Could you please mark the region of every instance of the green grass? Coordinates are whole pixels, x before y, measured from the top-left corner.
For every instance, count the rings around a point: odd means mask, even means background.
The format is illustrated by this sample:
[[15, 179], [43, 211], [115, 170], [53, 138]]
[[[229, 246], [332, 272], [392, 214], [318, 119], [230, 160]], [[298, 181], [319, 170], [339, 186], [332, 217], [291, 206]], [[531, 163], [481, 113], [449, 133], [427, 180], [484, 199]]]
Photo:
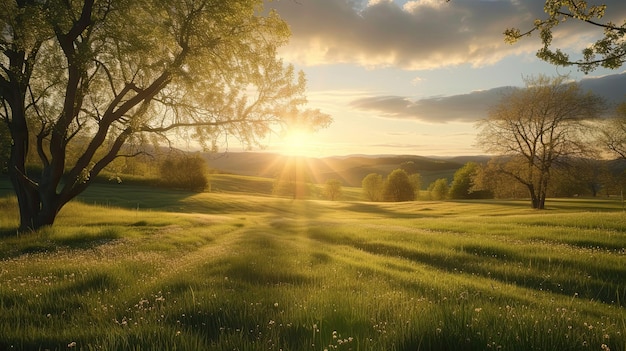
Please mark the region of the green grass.
[[626, 216], [619, 203], [611, 200], [549, 200], [547, 211], [532, 211], [524, 201], [372, 203], [352, 201], [304, 201], [229, 193], [189, 193], [128, 186], [124, 192], [112, 190], [115, 185], [97, 185], [61, 211], [56, 225], [34, 233], [16, 235], [16, 199], [0, 197], [0, 349], [31, 350], [205, 350], [603, 350], [626, 350]]

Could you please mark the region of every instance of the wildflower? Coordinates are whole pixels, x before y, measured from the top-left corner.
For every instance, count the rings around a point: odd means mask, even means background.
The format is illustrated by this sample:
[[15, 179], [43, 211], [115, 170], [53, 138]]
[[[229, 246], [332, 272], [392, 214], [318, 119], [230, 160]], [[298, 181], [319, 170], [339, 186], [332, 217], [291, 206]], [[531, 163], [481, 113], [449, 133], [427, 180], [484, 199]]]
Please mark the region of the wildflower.
[[67, 346], [68, 348], [72, 348], [77, 346], [77, 344], [74, 340], [73, 342], [70, 342]]
[[610, 349], [606, 344], [602, 344], [601, 346], [601, 350], [604, 351], [610, 351]]

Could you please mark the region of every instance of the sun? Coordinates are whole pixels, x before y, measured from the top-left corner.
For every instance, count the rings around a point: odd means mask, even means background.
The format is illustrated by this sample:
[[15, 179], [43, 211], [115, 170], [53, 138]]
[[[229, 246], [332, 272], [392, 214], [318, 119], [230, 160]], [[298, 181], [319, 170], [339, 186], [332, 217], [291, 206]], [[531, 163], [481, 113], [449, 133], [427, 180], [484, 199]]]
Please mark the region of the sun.
[[311, 149], [314, 143], [312, 133], [304, 130], [291, 130], [283, 136], [280, 148], [281, 148], [281, 153], [290, 156], [306, 156], [311, 153]]

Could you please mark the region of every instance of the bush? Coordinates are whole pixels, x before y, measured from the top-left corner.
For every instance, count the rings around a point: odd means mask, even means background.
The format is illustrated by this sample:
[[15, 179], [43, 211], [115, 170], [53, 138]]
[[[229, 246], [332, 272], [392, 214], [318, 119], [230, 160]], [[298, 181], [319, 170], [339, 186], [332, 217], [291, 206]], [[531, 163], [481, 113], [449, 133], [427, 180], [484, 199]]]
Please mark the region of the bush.
[[396, 169], [390, 173], [385, 184], [383, 196], [386, 201], [393, 201], [397, 202], [406, 201], [411, 201], [415, 199], [415, 189], [407, 173], [402, 169]]
[[362, 188], [365, 198], [370, 201], [381, 201], [382, 197], [384, 184], [383, 179], [381, 175], [376, 173], [369, 173], [362, 181]]
[[171, 157], [162, 162], [159, 169], [160, 173], [160, 184], [166, 187], [195, 191], [202, 191], [210, 184], [207, 175], [207, 165], [205, 160], [198, 155], [193, 156]]
[[333, 201], [337, 199], [341, 196], [342, 192], [342, 182], [336, 179], [330, 179], [326, 181], [324, 189], [324, 193], [325, 195], [329, 200]]

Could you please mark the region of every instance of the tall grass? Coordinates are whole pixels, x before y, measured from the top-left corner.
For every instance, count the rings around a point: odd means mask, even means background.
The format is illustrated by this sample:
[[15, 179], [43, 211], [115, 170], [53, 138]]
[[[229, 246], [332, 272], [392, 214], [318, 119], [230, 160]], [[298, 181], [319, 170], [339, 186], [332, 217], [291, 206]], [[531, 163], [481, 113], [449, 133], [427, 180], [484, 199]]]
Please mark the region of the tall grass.
[[[15, 199], [0, 198], [0, 229], [6, 232], [0, 243], [0, 349], [163, 350], [511, 350], [626, 350], [626, 322], [624, 304], [626, 297], [626, 218], [619, 205], [598, 201], [599, 212], [589, 203], [563, 202], [544, 212], [529, 210], [523, 202], [419, 202], [396, 204], [351, 202], [305, 201], [227, 194], [146, 193], [139, 209], [132, 205], [125, 210], [91, 196], [64, 209], [54, 227], [18, 236], [12, 233]], [[138, 195], [117, 194], [117, 203], [123, 205]]]

